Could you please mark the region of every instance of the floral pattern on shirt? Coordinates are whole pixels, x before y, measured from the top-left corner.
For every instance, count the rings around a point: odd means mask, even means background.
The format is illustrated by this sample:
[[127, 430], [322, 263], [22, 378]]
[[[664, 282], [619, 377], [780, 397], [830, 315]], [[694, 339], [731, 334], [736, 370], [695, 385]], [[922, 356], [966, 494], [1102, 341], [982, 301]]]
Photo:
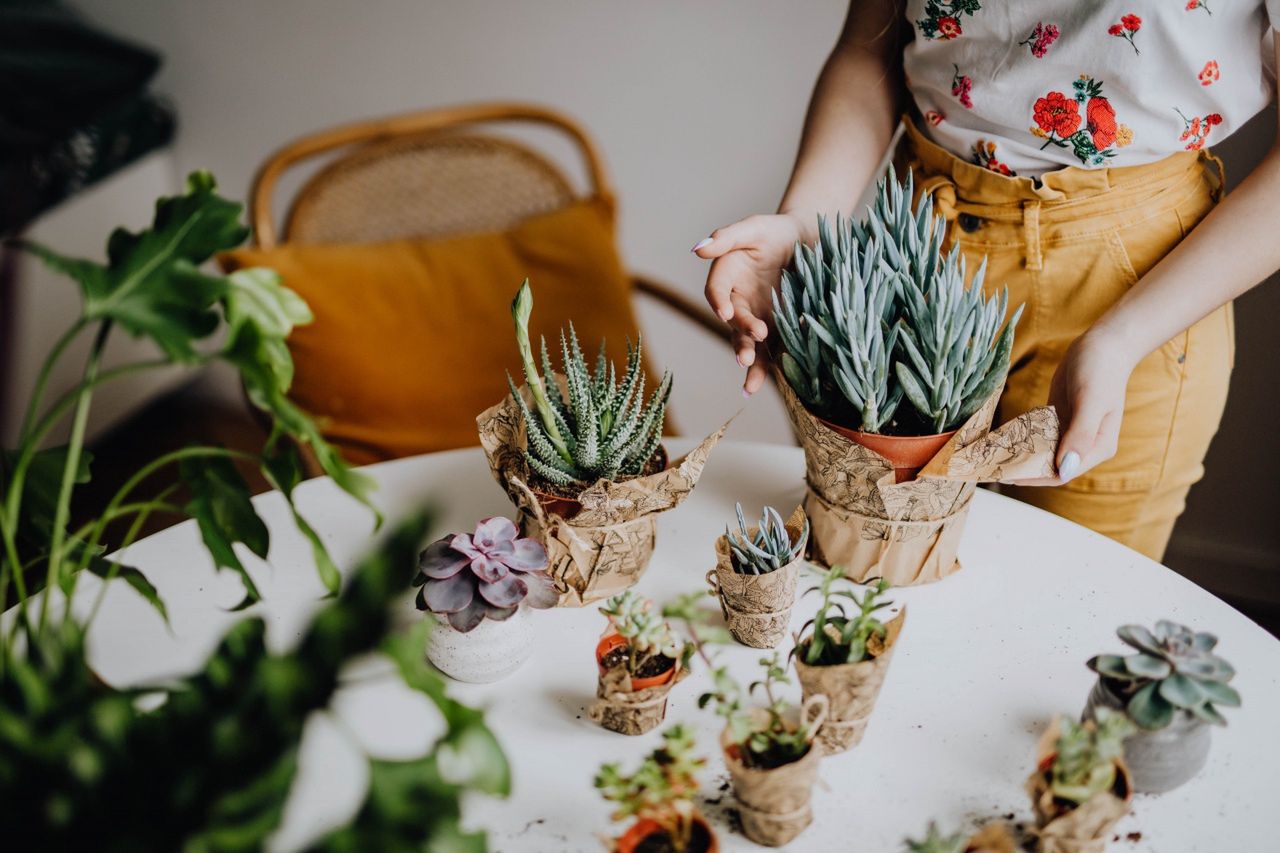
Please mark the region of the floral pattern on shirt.
[[972, 79], [968, 76], [961, 73], [958, 66], [953, 65], [954, 69], [951, 92], [957, 98], [961, 105], [967, 109], [973, 109], [973, 102], [971, 97], [972, 87]]
[[1032, 56], [1036, 58], [1044, 58], [1049, 48], [1060, 36], [1060, 30], [1058, 26], [1052, 23], [1046, 24], [1038, 21], [1029, 37], [1018, 44], [1029, 46]]
[[1205, 11], [1208, 15], [1212, 16], [1212, 11], [1204, 0], [1188, 0], [1184, 11], [1194, 11], [1198, 9]]
[[1211, 113], [1203, 117], [1195, 116], [1190, 119], [1178, 109], [1174, 108], [1184, 124], [1184, 129], [1178, 140], [1185, 143], [1184, 150], [1202, 150], [1206, 144], [1212, 128], [1222, 123], [1222, 116], [1217, 113]]
[[963, 34], [961, 20], [964, 15], [972, 15], [981, 10], [980, 0], [925, 0], [924, 17], [915, 22], [921, 35], [930, 40], [948, 40], [956, 38]]
[[974, 163], [1004, 176], [1015, 177], [1016, 173], [1006, 164], [998, 160], [996, 156], [996, 143], [985, 140], [980, 140], [974, 144], [971, 157]]
[[1124, 38], [1131, 46], [1136, 54], [1141, 54], [1134, 40], [1134, 36], [1141, 28], [1142, 20], [1138, 15], [1130, 13], [1122, 16], [1119, 23], [1111, 25], [1108, 29], [1109, 36]]
[[1070, 150], [1085, 166], [1100, 166], [1115, 154], [1115, 148], [1131, 144], [1133, 137], [1131, 129], [1117, 123], [1115, 109], [1102, 93], [1102, 82], [1082, 74], [1073, 84], [1073, 93], [1070, 98], [1061, 92], [1052, 91], [1036, 101], [1033, 107], [1033, 120], [1036, 124], [1030, 128], [1031, 133], [1045, 139], [1041, 149], [1051, 144]]
[[1202, 86], [1209, 86], [1216, 82], [1220, 79], [1220, 71], [1218, 62], [1215, 60], [1209, 60], [1198, 74], [1198, 80]]

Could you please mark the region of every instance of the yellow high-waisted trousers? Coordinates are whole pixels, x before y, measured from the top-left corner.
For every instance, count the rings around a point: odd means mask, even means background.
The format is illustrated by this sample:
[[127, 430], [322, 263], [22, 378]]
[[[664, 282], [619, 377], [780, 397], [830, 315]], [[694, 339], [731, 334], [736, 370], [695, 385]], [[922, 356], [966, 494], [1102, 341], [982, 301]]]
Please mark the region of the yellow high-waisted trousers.
[[[1025, 302], [1024, 313], [1017, 328], [1008, 384], [1000, 403], [997, 424], [1047, 402], [1052, 377], [1068, 346], [1189, 233], [1219, 199], [1222, 187], [1220, 162], [1205, 152], [1181, 152], [1152, 164], [1104, 169], [1062, 168], [1035, 179], [1006, 176], [960, 159], [930, 142], [908, 121], [899, 161], [914, 171], [917, 191], [933, 193], [935, 209], [948, 220], [948, 247], [958, 243], [971, 273], [987, 257], [986, 292], [1008, 285], [1011, 308]], [[1116, 456], [1060, 487], [1001, 487], [1002, 492], [1091, 528], [1157, 560], [1161, 559], [1190, 487], [1203, 475], [1203, 459], [1223, 414], [1234, 350], [1232, 305], [1228, 304], [1173, 338], [1140, 362], [1130, 377]]]

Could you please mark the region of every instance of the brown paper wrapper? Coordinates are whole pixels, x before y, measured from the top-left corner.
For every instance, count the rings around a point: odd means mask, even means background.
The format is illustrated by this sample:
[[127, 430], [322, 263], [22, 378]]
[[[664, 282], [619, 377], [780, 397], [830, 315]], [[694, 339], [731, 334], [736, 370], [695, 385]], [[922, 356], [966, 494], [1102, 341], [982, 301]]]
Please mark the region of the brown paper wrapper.
[[597, 700], [588, 710], [589, 717], [606, 729], [626, 735], [641, 735], [659, 726], [665, 717], [668, 695], [674, 686], [688, 675], [689, 671], [677, 662], [674, 676], [665, 684], [636, 691], [629, 691], [629, 676], [623, 666], [614, 667], [598, 680]]
[[965, 849], [965, 853], [1017, 853], [1018, 848], [1015, 836], [1007, 824], [1000, 822], [987, 824], [968, 840]]
[[[656, 514], [679, 505], [696, 485], [709, 454], [728, 427], [728, 423], [702, 441], [695, 449], [658, 473], [621, 482], [597, 481], [578, 496], [583, 509], [570, 520], [544, 511], [528, 486], [529, 472], [522, 452], [526, 446], [525, 426], [516, 402], [509, 396], [477, 417], [479, 437], [494, 477], [516, 505], [522, 534], [542, 541], [548, 550], [549, 570], [561, 593], [560, 606], [581, 606], [613, 596], [636, 583], [646, 569], [656, 541]], [[527, 386], [519, 390], [531, 402]]]
[[1126, 794], [1123, 798], [1112, 792], [1099, 793], [1082, 805], [1064, 814], [1059, 815], [1046, 772], [1038, 769], [1053, 752], [1059, 733], [1059, 723], [1055, 720], [1041, 738], [1037, 752], [1037, 770], [1028, 777], [1025, 786], [1032, 802], [1037, 824], [1037, 850], [1041, 853], [1103, 853], [1114, 826], [1128, 811], [1133, 788], [1131, 776], [1123, 761], [1116, 761], [1120, 789]]
[[859, 582], [881, 577], [896, 586], [935, 582], [960, 568], [956, 557], [970, 501], [978, 482], [1053, 476], [1059, 424], [1053, 409], [1045, 406], [1025, 413], [993, 431], [991, 425], [1000, 394], [993, 394], [912, 481], [896, 484], [892, 465], [879, 455], [832, 430], [809, 412], [779, 374], [777, 384], [805, 455], [807, 488], [804, 508], [811, 522], [811, 559], [825, 566], [840, 565], [851, 579]]
[[827, 696], [829, 706], [828, 715], [818, 733], [818, 742], [826, 755], [847, 751], [861, 741], [888, 670], [896, 642], [905, 620], [906, 606], [886, 624], [886, 637], [871, 648], [873, 658], [855, 663], [820, 666], [808, 666], [797, 655], [794, 663], [804, 699], [820, 694]]
[[[785, 638], [789, 627], [792, 607], [795, 601], [798, 576], [804, 562], [803, 556], [774, 571], [763, 575], [740, 574], [734, 570], [727, 537], [722, 535], [716, 541], [717, 566], [706, 574], [711, 594], [717, 596], [730, 632], [740, 643], [755, 648], [774, 648]], [[798, 544], [804, 529], [803, 508], [797, 507], [785, 524], [793, 545]], [[748, 528], [749, 535], [754, 536], [758, 526]]]
[[[734, 744], [728, 727], [721, 734], [721, 744], [739, 810], [744, 833], [753, 841], [764, 846], [776, 847], [789, 843], [812, 823], [811, 795], [822, 754], [815, 742], [803, 757], [797, 761], [771, 769], [759, 769], [746, 766], [733, 753]], [[822, 696], [807, 698], [799, 713], [813, 725], [821, 726], [826, 714], [826, 702]]]

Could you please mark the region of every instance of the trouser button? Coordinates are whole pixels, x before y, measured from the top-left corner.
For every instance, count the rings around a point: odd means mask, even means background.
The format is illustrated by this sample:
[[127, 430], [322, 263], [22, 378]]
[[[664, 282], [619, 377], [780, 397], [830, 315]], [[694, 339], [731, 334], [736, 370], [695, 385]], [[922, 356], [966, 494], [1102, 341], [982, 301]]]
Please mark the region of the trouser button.
[[967, 233], [972, 233], [978, 230], [981, 225], [981, 220], [977, 217], [968, 213], [961, 213], [958, 217], [958, 223], [961, 229]]

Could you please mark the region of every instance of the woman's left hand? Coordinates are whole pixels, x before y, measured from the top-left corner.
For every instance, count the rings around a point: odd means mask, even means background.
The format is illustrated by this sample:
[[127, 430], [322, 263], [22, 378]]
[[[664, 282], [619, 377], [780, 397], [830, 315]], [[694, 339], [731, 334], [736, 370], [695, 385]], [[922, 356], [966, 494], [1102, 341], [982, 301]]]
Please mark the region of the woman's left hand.
[[1115, 455], [1124, 408], [1126, 387], [1134, 366], [1132, 356], [1105, 330], [1095, 327], [1073, 342], [1057, 368], [1051, 384], [1049, 403], [1055, 407], [1061, 424], [1060, 440], [1055, 461], [1058, 477], [1014, 481], [1016, 485], [1060, 485], [1080, 475]]

